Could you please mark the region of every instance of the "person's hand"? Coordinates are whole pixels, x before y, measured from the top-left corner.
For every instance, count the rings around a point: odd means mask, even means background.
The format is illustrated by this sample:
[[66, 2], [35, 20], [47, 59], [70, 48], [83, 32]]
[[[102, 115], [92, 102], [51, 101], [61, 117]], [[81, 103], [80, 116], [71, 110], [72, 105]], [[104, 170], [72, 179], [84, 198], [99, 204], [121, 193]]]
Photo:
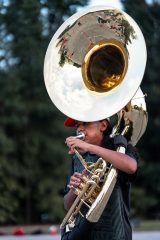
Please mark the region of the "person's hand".
[[82, 173], [75, 172], [71, 177], [70, 180], [68, 187], [71, 189], [75, 189], [76, 188], [80, 185], [82, 176], [86, 173], [86, 170], [83, 170]]
[[76, 148], [78, 151], [79, 152], [83, 153], [88, 151], [88, 148], [89, 144], [84, 141], [83, 141], [79, 139], [75, 139], [77, 138], [70, 136], [72, 137], [68, 137], [66, 140], [66, 142], [65, 142], [70, 149], [68, 153], [70, 154], [74, 154], [74, 149]]

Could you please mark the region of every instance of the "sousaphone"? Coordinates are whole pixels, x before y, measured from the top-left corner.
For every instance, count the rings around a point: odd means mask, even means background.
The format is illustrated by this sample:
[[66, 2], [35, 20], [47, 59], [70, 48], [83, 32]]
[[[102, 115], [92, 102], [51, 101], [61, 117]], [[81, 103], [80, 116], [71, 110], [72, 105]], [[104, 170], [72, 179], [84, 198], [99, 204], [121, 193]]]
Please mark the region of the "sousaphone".
[[[56, 32], [51, 40], [46, 53], [44, 65], [44, 74], [45, 84], [49, 95], [52, 101], [59, 110], [64, 114], [69, 117], [80, 121], [89, 122], [101, 120], [112, 116], [118, 113], [118, 123], [114, 128], [112, 133], [113, 137], [117, 134], [124, 134], [131, 127], [130, 142], [135, 145], [143, 134], [146, 128], [147, 122], [147, 117], [146, 106], [143, 94], [139, 87], [144, 74], [147, 58], [145, 41], [142, 32], [134, 20], [129, 15], [124, 12], [111, 7], [101, 6], [96, 6], [79, 12], [75, 14], [62, 24]], [[117, 178], [117, 171], [112, 167], [109, 172], [108, 177], [108, 183], [104, 184], [103, 188], [86, 215], [86, 219], [90, 222], [97, 222], [109, 198]], [[74, 208], [77, 212], [77, 205], [79, 202], [78, 198], [71, 208], [71, 210], [62, 223], [61, 227], [65, 228], [68, 223], [71, 223], [71, 218], [75, 217]], [[124, 132], [119, 132], [120, 126], [123, 119], [125, 127]], [[118, 151], [125, 152], [119, 148]], [[81, 201], [85, 201], [82, 196]]]
[[77, 120], [86, 121], [94, 121], [104, 119], [113, 115], [121, 110], [133, 97], [137, 91], [143, 78], [146, 62], [146, 47], [143, 35], [140, 29], [134, 20], [127, 14], [114, 8], [101, 6], [96, 6], [75, 14], [62, 24], [51, 40], [46, 53], [44, 64], [44, 76], [46, 88], [51, 99], [58, 109], [67, 116]]

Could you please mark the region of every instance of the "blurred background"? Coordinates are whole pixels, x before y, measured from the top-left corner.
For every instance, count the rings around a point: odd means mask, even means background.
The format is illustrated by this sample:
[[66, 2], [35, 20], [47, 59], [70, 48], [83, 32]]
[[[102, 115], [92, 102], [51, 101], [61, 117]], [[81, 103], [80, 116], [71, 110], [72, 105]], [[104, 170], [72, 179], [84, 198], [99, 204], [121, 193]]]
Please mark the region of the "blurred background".
[[160, 119], [159, 109], [160, 103], [160, 85], [159, 81], [160, 71], [160, 1], [156, 0], [126, 0], [114, 1], [60, 0], [0, 0], [0, 226], [8, 226], [42, 224], [59, 224], [64, 216], [65, 212], [63, 208], [63, 191], [70, 161], [64, 142], [66, 137], [70, 135], [72, 130], [64, 128], [63, 123], [65, 116], [55, 108], [48, 95], [44, 84], [43, 75], [43, 65], [45, 53], [49, 43], [53, 35], [60, 25], [70, 16], [78, 10], [89, 5], [101, 4], [115, 6], [125, 11], [134, 18], [140, 27], [146, 40], [148, 56], [146, 69], [143, 81], [141, 87], [143, 92], [147, 94], [146, 100], [149, 117], [147, 129], [144, 135], [137, 145], [141, 157], [139, 170], [137, 179], [132, 188], [131, 217], [134, 225], [138, 225], [142, 221], [147, 226], [160, 228]]

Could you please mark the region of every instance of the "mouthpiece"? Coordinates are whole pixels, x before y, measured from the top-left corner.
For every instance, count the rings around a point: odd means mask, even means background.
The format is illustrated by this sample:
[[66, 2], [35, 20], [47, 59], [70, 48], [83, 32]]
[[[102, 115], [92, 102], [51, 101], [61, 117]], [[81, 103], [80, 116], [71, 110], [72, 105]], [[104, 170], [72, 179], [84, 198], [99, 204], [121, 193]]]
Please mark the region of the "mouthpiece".
[[85, 138], [85, 134], [82, 132], [80, 132], [76, 134], [78, 135], [74, 138], [76, 138], [82, 140], [86, 139]]

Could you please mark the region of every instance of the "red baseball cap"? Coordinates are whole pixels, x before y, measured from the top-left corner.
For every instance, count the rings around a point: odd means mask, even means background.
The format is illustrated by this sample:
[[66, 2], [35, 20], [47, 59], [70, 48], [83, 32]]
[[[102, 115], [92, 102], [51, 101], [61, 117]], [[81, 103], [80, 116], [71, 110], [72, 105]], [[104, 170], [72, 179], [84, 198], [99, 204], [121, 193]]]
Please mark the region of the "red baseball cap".
[[64, 126], [67, 127], [75, 127], [77, 121], [71, 118], [66, 118], [64, 122]]
[[[65, 119], [64, 124], [65, 127], [75, 127], [77, 122], [78, 121], [71, 118], [70, 119], [69, 117]], [[109, 125], [110, 123], [110, 119], [108, 118], [105, 119], [108, 121]]]

